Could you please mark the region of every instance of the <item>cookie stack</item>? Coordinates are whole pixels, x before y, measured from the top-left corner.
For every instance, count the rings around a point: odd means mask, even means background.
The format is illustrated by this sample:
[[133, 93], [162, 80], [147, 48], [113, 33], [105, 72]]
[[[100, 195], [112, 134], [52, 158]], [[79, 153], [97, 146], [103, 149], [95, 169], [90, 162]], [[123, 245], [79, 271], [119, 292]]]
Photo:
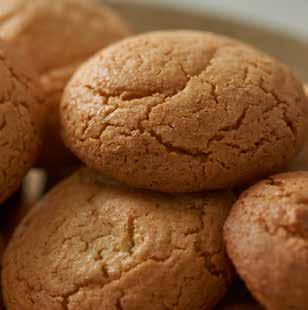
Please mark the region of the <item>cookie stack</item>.
[[[40, 161], [35, 162], [38, 152], [32, 152], [31, 160], [18, 159], [28, 168], [36, 163], [48, 170], [64, 169], [80, 160], [84, 166], [68, 178], [58, 184], [35, 205], [17, 228], [4, 254], [2, 276], [4, 302], [7, 309], [100, 309], [104, 310], [173, 309], [212, 309], [220, 302], [236, 277], [232, 263], [252, 293], [262, 305], [270, 309], [304, 309], [308, 302], [308, 282], [302, 275], [307, 271], [308, 210], [307, 205], [308, 173], [298, 172], [267, 177], [289, 164], [303, 147], [308, 117], [308, 101], [301, 84], [285, 65], [257, 50], [238, 41], [214, 34], [194, 31], [162, 31], [133, 36], [110, 45], [128, 34], [128, 26], [114, 13], [92, 1], [63, 0], [53, 2], [23, 1], [13, 14], [8, 13], [0, 33], [9, 44], [25, 53], [38, 75], [44, 100], [34, 100], [36, 92], [28, 85], [30, 78], [22, 80], [23, 75], [15, 72], [3, 47], [3, 85], [3, 103], [17, 112], [3, 112], [4, 125], [0, 127], [0, 143], [2, 130], [16, 123], [25, 126], [16, 132], [22, 146], [39, 145], [33, 134], [27, 143], [21, 139], [32, 132], [24, 124], [34, 127], [44, 146]], [[3, 196], [3, 201], [17, 188], [27, 169], [23, 169], [13, 188]], [[236, 201], [237, 193], [263, 177], [268, 178], [249, 189]], [[1, 157], [0, 172], [16, 165], [5, 163]], [[11, 23], [11, 16], [24, 22]], [[84, 61], [101, 47], [106, 48]], [[48, 36], [51, 41], [50, 46], [43, 44]], [[26, 151], [11, 153], [25, 156]], [[23, 115], [32, 117], [27, 123]], [[19, 83], [23, 92], [19, 95]]]

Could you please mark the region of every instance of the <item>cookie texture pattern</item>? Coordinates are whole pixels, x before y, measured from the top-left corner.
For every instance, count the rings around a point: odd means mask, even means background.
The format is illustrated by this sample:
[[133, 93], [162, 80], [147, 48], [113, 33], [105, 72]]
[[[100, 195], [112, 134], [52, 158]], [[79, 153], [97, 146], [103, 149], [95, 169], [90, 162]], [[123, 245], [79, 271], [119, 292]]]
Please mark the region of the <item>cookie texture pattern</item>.
[[3, 0], [0, 5], [0, 36], [14, 47], [27, 53], [32, 60], [34, 66], [40, 75], [49, 111], [46, 127], [46, 140], [40, 162], [44, 166], [57, 166], [72, 162], [73, 156], [64, 146], [59, 135], [59, 120], [58, 109], [62, 94], [64, 88], [73, 73], [81, 63], [100, 49], [126, 36], [129, 32], [129, 26], [110, 8], [102, 5], [101, 1], [89, 0], [60, 0], [54, 1], [30, 0]]
[[208, 33], [189, 31], [171, 31], [150, 33], [126, 39], [102, 51], [80, 68], [66, 88], [61, 107], [61, 118], [64, 138], [68, 147], [85, 163], [106, 175], [136, 187], [171, 192], [188, 192], [233, 187], [269, 173], [288, 161], [302, 145], [306, 124], [308, 102], [301, 85], [285, 66], [260, 52], [237, 41]]
[[305, 275], [308, 271], [308, 203], [308, 172], [295, 172], [277, 175], [259, 183], [246, 191], [232, 209], [224, 228], [224, 236], [228, 253], [238, 272], [249, 288], [251, 292], [267, 309], [282, 310], [292, 309], [303, 310], [307, 308], [308, 300], [308, 279]]
[[42, 123], [44, 119], [44, 106], [38, 80], [34, 72], [32, 72], [31, 67], [26, 65], [26, 61], [24, 55], [20, 54], [14, 49], [7, 46], [4, 42], [0, 41], [0, 75], [1, 79], [0, 94], [0, 194], [0, 203], [7, 199], [19, 186], [23, 178], [35, 161], [38, 154], [41, 143], [42, 129]]
[[130, 310], [147, 309], [210, 309], [219, 301], [229, 286], [234, 273], [225, 253], [222, 237], [222, 228], [233, 200], [233, 195], [229, 193], [216, 193], [178, 196], [138, 191], [121, 187], [107, 183], [99, 176], [87, 169], [82, 169], [51, 191], [27, 216], [15, 233], [5, 254], [3, 268], [4, 299], [8, 309], [72, 309]]

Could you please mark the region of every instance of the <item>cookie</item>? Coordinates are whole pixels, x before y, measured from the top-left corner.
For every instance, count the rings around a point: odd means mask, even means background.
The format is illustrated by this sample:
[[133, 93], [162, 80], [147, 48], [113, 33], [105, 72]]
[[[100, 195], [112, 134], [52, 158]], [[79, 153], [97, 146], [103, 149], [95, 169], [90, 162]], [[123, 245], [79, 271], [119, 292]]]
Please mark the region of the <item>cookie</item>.
[[42, 100], [38, 79], [34, 72], [32, 72], [31, 67], [26, 65], [27, 62], [25, 57], [13, 48], [7, 46], [4, 42], [0, 41], [0, 75], [1, 81], [0, 94], [1, 98], [0, 105], [0, 203], [3, 203], [19, 186], [23, 178], [35, 161], [37, 157], [41, 143], [42, 133], [42, 125], [44, 118], [44, 103]]
[[277, 175], [259, 183], [246, 191], [232, 209], [224, 228], [224, 236], [228, 253], [238, 272], [247, 285], [251, 292], [265, 308], [282, 310], [287, 309], [307, 310], [308, 298], [308, 279], [305, 275], [308, 271], [308, 186], [308, 172], [296, 172]]
[[45, 142], [39, 164], [43, 166], [62, 166], [71, 163], [74, 159], [73, 155], [65, 148], [59, 135], [59, 125], [58, 108], [63, 90], [72, 74], [81, 63], [100, 49], [119, 39], [123, 38], [129, 33], [128, 26], [115, 12], [108, 7], [102, 5], [101, 1], [89, 0], [60, 0], [56, 1], [28, 0], [18, 1], [6, 0], [1, 2], [0, 10], [4, 6], [1, 12], [0, 36], [18, 49], [26, 52], [31, 58], [35, 67], [40, 75], [49, 109], [49, 116], [47, 120]]
[[[285, 170], [288, 171], [298, 171], [303, 170], [307, 171], [308, 169], [308, 143], [307, 136], [305, 140], [305, 145], [303, 149], [287, 166]], [[308, 97], [308, 83], [305, 87], [305, 89], [307, 97]]]
[[3, 268], [4, 299], [8, 310], [13, 309], [98, 309], [102, 310], [125, 309], [129, 310], [148, 309], [209, 309], [215, 305], [225, 293], [233, 277], [233, 270], [225, 254], [222, 236], [222, 227], [234, 198], [230, 193], [218, 193], [178, 196], [138, 191], [107, 183], [99, 176], [86, 169], [82, 169], [53, 189], [26, 217], [15, 233], [5, 253]]
[[61, 117], [63, 136], [68, 147], [86, 164], [104, 174], [134, 187], [158, 190], [165, 192], [190, 192], [233, 187], [267, 174], [290, 159], [302, 145], [305, 130], [308, 104], [301, 85], [284, 65], [244, 44], [227, 38], [208, 33], [189, 31], [169, 31], [150, 33], [126, 39], [102, 51], [80, 68], [66, 88], [61, 105]]

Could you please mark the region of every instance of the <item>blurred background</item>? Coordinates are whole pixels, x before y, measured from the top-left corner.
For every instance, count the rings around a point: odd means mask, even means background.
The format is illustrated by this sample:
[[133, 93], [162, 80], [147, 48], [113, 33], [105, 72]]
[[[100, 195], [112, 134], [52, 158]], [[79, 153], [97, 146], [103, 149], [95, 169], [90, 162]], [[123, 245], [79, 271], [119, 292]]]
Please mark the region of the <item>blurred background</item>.
[[136, 3], [145, 5], [148, 4], [182, 9], [195, 11], [199, 13], [203, 11], [209, 14], [230, 17], [237, 20], [246, 21], [282, 32], [291, 34], [298, 37], [308, 39], [308, 0], [110, 0], [111, 3], [124, 2]]
[[112, 5], [125, 17], [132, 22], [133, 27], [136, 32], [141, 32], [165, 29], [193, 29], [209, 31], [233, 37], [255, 46], [289, 65], [302, 80], [308, 81], [308, 0], [184, 0], [101, 0]]

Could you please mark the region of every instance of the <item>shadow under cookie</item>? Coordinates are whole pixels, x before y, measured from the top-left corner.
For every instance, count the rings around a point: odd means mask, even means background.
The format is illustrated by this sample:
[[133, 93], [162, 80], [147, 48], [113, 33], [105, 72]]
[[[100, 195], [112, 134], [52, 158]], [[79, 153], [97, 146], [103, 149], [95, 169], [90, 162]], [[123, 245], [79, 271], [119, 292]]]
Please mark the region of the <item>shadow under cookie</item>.
[[239, 280], [236, 280], [232, 285], [228, 293], [223, 300], [215, 309], [218, 310], [261, 310], [263, 309], [254, 299], [251, 295], [243, 282]]

